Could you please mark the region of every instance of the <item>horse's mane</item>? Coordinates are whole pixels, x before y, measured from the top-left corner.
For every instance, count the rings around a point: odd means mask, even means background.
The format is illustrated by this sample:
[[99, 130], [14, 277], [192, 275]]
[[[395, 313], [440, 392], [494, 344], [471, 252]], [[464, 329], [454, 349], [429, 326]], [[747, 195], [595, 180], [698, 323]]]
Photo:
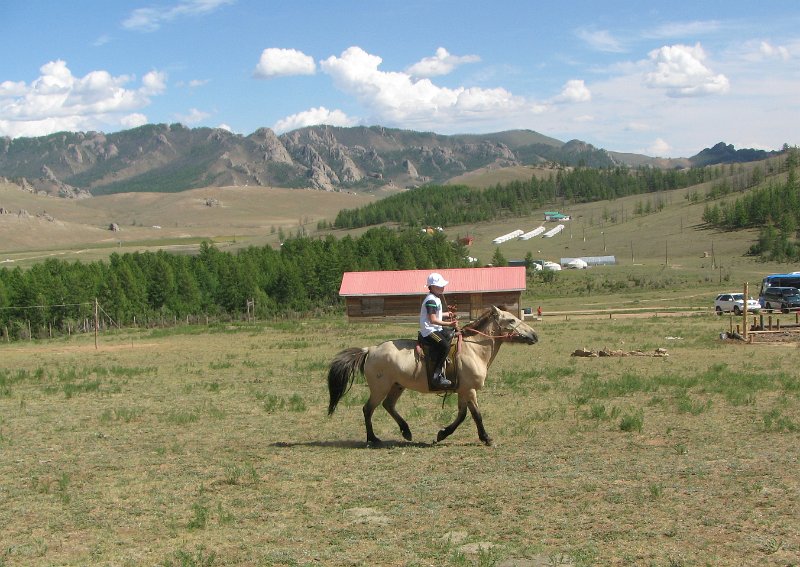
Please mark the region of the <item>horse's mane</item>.
[[463, 326], [462, 329], [465, 333], [481, 331], [482, 333], [488, 325], [493, 319], [493, 312], [491, 308], [485, 310], [473, 321]]

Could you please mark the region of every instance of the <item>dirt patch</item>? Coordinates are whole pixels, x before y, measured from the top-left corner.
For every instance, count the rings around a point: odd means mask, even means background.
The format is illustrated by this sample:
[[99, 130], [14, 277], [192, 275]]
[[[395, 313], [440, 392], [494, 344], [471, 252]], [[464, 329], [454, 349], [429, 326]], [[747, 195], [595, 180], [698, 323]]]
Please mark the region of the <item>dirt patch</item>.
[[794, 331], [789, 331], [785, 332], [759, 333], [750, 333], [749, 336], [751, 344], [765, 344], [783, 346], [800, 346], [800, 332]]

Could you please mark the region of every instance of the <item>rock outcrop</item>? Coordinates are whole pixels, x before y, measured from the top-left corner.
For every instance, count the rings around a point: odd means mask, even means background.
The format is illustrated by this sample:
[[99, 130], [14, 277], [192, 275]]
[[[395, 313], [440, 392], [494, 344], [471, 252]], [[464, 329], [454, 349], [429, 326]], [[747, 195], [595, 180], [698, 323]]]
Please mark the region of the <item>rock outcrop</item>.
[[[269, 128], [261, 128], [246, 137], [220, 128], [188, 128], [179, 124], [149, 124], [134, 129], [108, 134], [97, 132], [63, 132], [37, 138], [15, 139], [0, 137], [0, 177], [9, 179], [31, 193], [72, 198], [131, 191], [173, 192], [208, 186], [246, 185], [314, 188], [329, 191], [376, 188], [389, 185], [410, 187], [427, 181], [442, 182], [468, 171], [540, 163], [610, 167], [618, 164], [670, 168], [691, 163], [610, 152], [577, 140], [564, 143], [529, 130], [520, 130], [483, 135], [443, 135], [382, 127], [357, 127], [311, 126], [278, 135]], [[698, 157], [703, 163], [743, 159], [752, 155], [720, 143]], [[760, 152], [757, 157], [772, 155]]]

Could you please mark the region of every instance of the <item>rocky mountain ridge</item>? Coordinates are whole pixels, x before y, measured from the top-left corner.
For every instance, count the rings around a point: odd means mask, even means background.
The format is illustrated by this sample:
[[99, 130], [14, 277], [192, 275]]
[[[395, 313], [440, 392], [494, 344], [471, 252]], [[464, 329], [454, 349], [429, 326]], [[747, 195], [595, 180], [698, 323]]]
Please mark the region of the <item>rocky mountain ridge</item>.
[[[246, 185], [309, 188], [328, 191], [367, 191], [389, 184], [405, 188], [440, 181], [477, 169], [553, 163], [605, 168], [617, 165], [664, 167], [686, 167], [693, 164], [692, 159], [664, 160], [641, 155], [610, 152], [577, 140], [562, 142], [527, 129], [483, 135], [442, 135], [376, 126], [347, 128], [327, 126], [308, 127], [277, 135], [268, 128], [261, 128], [246, 137], [222, 129], [188, 128], [180, 124], [157, 124], [109, 134], [97, 132], [63, 132], [36, 138], [0, 138], [0, 176], [13, 181], [26, 190], [69, 198], [84, 198], [94, 195], [137, 191], [174, 192], [206, 186], [242, 186]], [[716, 159], [735, 160], [738, 151], [721, 143], [701, 155], [703, 166]], [[748, 158], [758, 159], [756, 150], [747, 150]]]

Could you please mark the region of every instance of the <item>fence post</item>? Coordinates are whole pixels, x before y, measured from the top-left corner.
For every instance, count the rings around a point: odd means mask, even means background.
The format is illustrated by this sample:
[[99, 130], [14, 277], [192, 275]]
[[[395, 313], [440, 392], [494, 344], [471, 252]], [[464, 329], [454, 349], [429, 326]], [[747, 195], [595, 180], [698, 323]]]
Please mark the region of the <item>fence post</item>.
[[743, 338], [747, 341], [748, 335], [748, 310], [749, 288], [749, 283], [745, 281], [744, 286], [744, 297], [742, 313], [743, 333]]
[[95, 297], [94, 306], [94, 324], [95, 330], [95, 349], [98, 350], [98, 334], [99, 330], [98, 309], [98, 301]]

